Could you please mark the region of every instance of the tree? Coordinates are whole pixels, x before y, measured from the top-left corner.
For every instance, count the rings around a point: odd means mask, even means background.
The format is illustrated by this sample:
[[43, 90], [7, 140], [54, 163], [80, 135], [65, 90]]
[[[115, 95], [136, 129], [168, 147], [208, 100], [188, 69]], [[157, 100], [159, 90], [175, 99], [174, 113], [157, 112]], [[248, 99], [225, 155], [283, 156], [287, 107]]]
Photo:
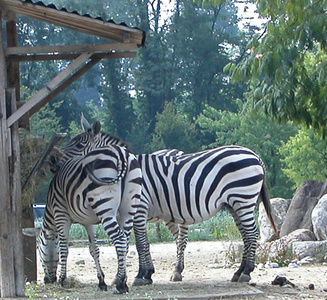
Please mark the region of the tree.
[[280, 147], [279, 151], [283, 157], [284, 166], [283, 170], [290, 180], [291, 180], [295, 183], [294, 187], [296, 188], [306, 180], [310, 180], [325, 181], [327, 176], [327, 139], [322, 139], [310, 129], [301, 129], [296, 135], [292, 137]]
[[311, 127], [326, 135], [327, 111], [327, 63], [326, 59], [327, 49], [326, 33], [327, 35], [326, 0], [318, 1], [303, 0], [293, 1], [257, 0], [256, 2], [260, 15], [268, 19], [265, 29], [261, 34], [257, 34], [248, 45], [248, 50], [239, 62], [228, 64], [225, 69], [229, 70], [234, 81], [242, 80], [249, 83], [250, 90], [249, 95], [254, 106], [262, 108], [267, 114], [280, 121], [291, 121]]
[[282, 143], [287, 141], [290, 137], [296, 133], [297, 128], [291, 124], [281, 125], [272, 121], [262, 113], [254, 114], [245, 106], [239, 102], [239, 110], [237, 113], [226, 111], [217, 110], [209, 106], [206, 107], [202, 114], [198, 117], [197, 122], [202, 129], [204, 134], [208, 132], [215, 135], [215, 141], [204, 148], [220, 147], [219, 146], [234, 144], [241, 145], [250, 148], [260, 156], [266, 165], [268, 182], [272, 196], [290, 197], [292, 190], [292, 183], [287, 181], [286, 177], [282, 170], [281, 156], [278, 150]]
[[157, 120], [152, 142], [152, 150], [155, 151], [159, 149], [171, 149], [175, 148], [183, 151], [189, 153], [198, 151], [200, 148], [198, 136], [198, 131], [195, 127], [195, 125], [179, 112], [177, 110], [175, 106], [172, 102], [167, 102], [164, 111], [156, 117]]

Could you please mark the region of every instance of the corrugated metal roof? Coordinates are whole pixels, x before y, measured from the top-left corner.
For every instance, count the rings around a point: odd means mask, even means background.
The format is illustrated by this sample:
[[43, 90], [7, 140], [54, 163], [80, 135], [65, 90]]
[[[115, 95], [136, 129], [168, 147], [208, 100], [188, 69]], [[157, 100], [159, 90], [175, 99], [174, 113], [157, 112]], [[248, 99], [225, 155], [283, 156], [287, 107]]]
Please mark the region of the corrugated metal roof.
[[143, 46], [145, 42], [145, 32], [137, 27], [130, 27], [124, 23], [117, 24], [112, 20], [105, 20], [100, 17], [93, 17], [89, 14], [82, 14], [74, 10], [70, 11], [63, 7], [62, 8], [58, 7], [52, 3], [46, 4], [45, 2], [37, 0], [0, 0], [0, 6], [2, 10], [19, 14], [57, 25], [65, 27], [82, 32], [98, 36], [118, 42], [127, 43], [135, 43], [140, 46]]
[[119, 23], [114, 22], [114, 20], [110, 19], [111, 20], [106, 20], [98, 16], [97, 17], [89, 15], [88, 13], [84, 14], [77, 12], [79, 11], [73, 10], [68, 10], [67, 8], [63, 7], [59, 7], [59, 6], [52, 3], [48, 4], [45, 3], [45, 1], [33, 0], [20, 0], [21, 2], [30, 3], [37, 5], [38, 5], [49, 8], [56, 9], [56, 10], [66, 12], [75, 14], [81, 16], [88, 17], [94, 19], [100, 20], [105, 22], [109, 22], [118, 25], [125, 26], [129, 28], [133, 28], [138, 29], [140, 28], [128, 26], [127, 24], [123, 22]]

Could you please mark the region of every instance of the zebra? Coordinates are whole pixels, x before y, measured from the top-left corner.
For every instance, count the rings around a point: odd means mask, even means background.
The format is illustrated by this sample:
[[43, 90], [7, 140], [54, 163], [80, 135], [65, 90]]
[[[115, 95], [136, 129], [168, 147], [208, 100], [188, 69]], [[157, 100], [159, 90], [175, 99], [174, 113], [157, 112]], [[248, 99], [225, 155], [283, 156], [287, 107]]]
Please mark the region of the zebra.
[[[96, 240], [94, 224], [102, 223], [103, 227], [115, 246], [118, 260], [118, 269], [114, 282], [116, 286], [115, 293], [124, 293], [128, 292], [126, 272], [126, 257], [128, 250], [130, 233], [133, 227], [133, 219], [140, 199], [142, 174], [136, 157], [124, 147], [111, 144], [103, 148], [89, 143], [87, 147], [80, 147], [79, 151], [83, 151], [83, 155], [77, 156], [67, 155], [62, 158], [58, 166], [49, 188], [44, 219], [39, 237], [39, 252], [45, 275], [44, 282], [51, 283], [56, 281], [57, 266], [59, 261], [61, 268], [58, 282], [62, 285], [66, 277], [66, 267], [68, 251], [68, 243], [69, 229], [72, 223], [79, 223], [85, 226], [88, 234], [90, 244], [89, 249], [96, 265], [100, 290], [107, 290], [107, 286], [104, 280], [104, 274], [99, 263], [99, 250]], [[71, 147], [72, 141], [66, 147]], [[96, 132], [97, 128], [93, 128]]]
[[268, 217], [276, 234], [278, 233], [272, 217], [272, 210], [266, 185], [265, 167], [260, 157], [251, 150], [245, 147], [234, 145], [229, 145], [190, 154], [184, 154], [176, 150], [172, 152], [159, 151], [151, 154], [142, 154], [137, 156], [143, 174], [141, 201], [134, 219], [134, 230], [137, 250], [139, 255], [139, 270], [133, 284], [137, 286], [153, 283], [151, 277], [154, 272], [146, 229], [146, 223], [163, 220], [173, 234], [177, 247], [177, 261], [171, 280], [176, 281], [182, 280], [182, 272], [184, 268], [184, 253], [187, 242], [188, 225], [201, 222], [214, 216], [220, 209], [225, 208], [231, 213], [242, 236], [244, 247], [241, 265], [230, 281], [237, 282], [247, 282], [251, 279], [250, 274], [253, 270], [257, 243], [258, 232], [254, 218], [254, 212], [259, 196], [261, 196]]
[[[152, 284], [151, 276], [154, 272], [146, 229], [146, 222], [164, 221], [173, 235], [177, 245], [177, 261], [171, 280], [175, 281], [182, 280], [182, 272], [184, 268], [184, 253], [187, 242], [188, 225], [201, 222], [214, 216], [221, 208], [226, 208], [232, 215], [241, 234], [244, 244], [244, 251], [241, 265], [232, 277], [232, 281], [246, 282], [250, 280], [250, 274], [254, 268], [254, 260], [258, 233], [254, 219], [254, 209], [260, 195], [276, 235], [278, 235], [272, 216], [272, 210], [266, 185], [265, 167], [260, 157], [251, 150], [247, 148], [235, 145], [229, 145], [190, 154], [185, 154], [181, 151], [175, 149], [169, 150], [160, 150], [150, 154], [141, 154], [137, 156], [142, 172], [142, 186], [141, 201], [134, 218], [134, 231], [139, 259], [139, 270], [133, 285]], [[110, 135], [103, 135], [94, 137], [100, 145], [101, 139], [110, 140]], [[86, 132], [90, 130], [90, 125], [83, 119], [82, 123]], [[76, 138], [75, 145], [69, 150], [78, 153], [78, 142]]]

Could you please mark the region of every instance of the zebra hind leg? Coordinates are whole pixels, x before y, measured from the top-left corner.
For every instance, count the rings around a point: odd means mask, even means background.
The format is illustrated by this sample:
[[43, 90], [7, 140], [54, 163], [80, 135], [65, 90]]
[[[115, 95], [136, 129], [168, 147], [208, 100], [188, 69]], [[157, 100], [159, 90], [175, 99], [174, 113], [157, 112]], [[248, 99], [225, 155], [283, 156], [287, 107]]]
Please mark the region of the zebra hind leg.
[[172, 275], [170, 279], [170, 281], [182, 281], [182, 272], [184, 269], [184, 254], [188, 239], [188, 226], [185, 225], [175, 224], [171, 222], [167, 222], [166, 224], [169, 229], [173, 235], [177, 248], [177, 260], [175, 264], [175, 268]]
[[60, 227], [58, 225], [59, 235], [59, 245], [60, 265], [60, 273], [58, 281], [58, 284], [63, 287], [67, 272], [67, 267], [68, 247], [68, 243], [69, 231], [71, 223], [67, 220], [66, 223], [63, 222]]
[[[244, 245], [242, 260], [241, 264], [239, 268], [234, 274], [231, 280], [233, 282], [249, 282], [251, 279], [250, 273], [254, 270], [255, 262], [255, 253], [257, 245], [257, 241], [258, 233], [254, 218], [255, 217], [249, 218], [248, 211], [243, 210], [243, 214], [241, 209], [236, 212], [230, 208], [228, 209], [232, 215], [241, 234]], [[244, 214], [246, 217], [242, 223], [242, 215]]]
[[99, 249], [96, 238], [95, 230], [95, 226], [93, 225], [85, 225], [86, 230], [87, 230], [89, 241], [89, 251], [94, 260], [96, 267], [97, 271], [97, 275], [99, 282], [98, 286], [100, 290], [107, 291], [107, 285], [104, 280], [104, 274], [100, 265], [99, 253]]
[[115, 294], [119, 294], [128, 293], [129, 290], [127, 285], [126, 266], [126, 262], [128, 238], [124, 232], [120, 229], [117, 223], [112, 227], [116, 227], [116, 229], [110, 228], [115, 234], [111, 234], [111, 239], [115, 247], [117, 255], [118, 263], [118, 270], [113, 283], [117, 286], [116, 287], [114, 291]]
[[137, 213], [134, 219], [134, 231], [136, 243], [136, 246], [139, 258], [139, 269], [138, 273], [133, 282], [133, 286], [140, 286], [152, 284], [152, 275], [155, 271], [152, 261], [150, 250], [150, 246], [148, 240], [147, 234], [146, 227], [147, 220], [146, 219], [145, 214], [140, 214], [139, 212], [139, 216]]

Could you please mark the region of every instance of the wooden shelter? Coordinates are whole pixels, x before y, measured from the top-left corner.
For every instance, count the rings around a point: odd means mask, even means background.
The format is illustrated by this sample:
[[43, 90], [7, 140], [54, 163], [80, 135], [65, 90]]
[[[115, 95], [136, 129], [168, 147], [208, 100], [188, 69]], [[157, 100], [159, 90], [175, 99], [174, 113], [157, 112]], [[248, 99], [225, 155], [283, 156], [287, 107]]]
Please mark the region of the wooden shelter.
[[[22, 229], [22, 214], [20, 168], [20, 154], [18, 130], [18, 123], [26, 126], [30, 116], [51, 100], [88, 70], [102, 59], [109, 58], [135, 57], [139, 47], [143, 46], [145, 41], [145, 35], [142, 30], [113, 22], [80, 14], [57, 8], [53, 5], [49, 5], [31, 0], [0, 0], [0, 168], [1, 172], [0, 185], [0, 297], [4, 298], [8, 297], [23, 296], [25, 283]], [[108, 43], [100, 44], [68, 45], [55, 45], [28, 47], [18, 46], [16, 24], [16, 15], [22, 15], [88, 34], [94, 35], [108, 40]], [[47, 60], [72, 60], [67, 68], [59, 73], [29, 100], [24, 102], [20, 97], [20, 76], [19, 63], [23, 61], [44, 61]], [[3, 33], [6, 29], [6, 41]]]

